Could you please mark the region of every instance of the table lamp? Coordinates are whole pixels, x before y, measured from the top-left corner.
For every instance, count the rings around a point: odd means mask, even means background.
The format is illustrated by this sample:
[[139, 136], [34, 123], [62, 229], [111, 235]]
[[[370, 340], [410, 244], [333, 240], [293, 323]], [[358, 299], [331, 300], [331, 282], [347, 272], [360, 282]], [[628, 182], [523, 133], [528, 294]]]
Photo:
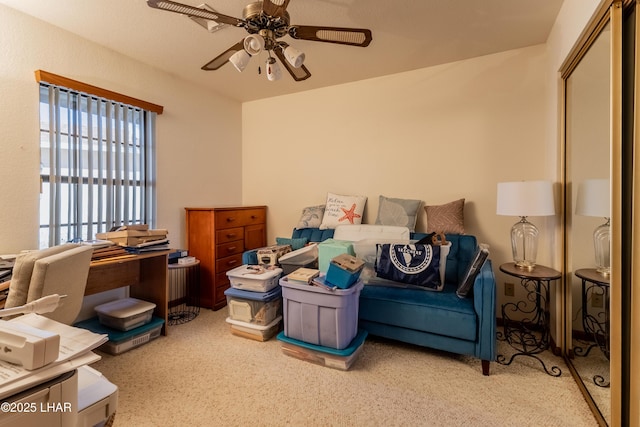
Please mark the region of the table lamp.
[[497, 190], [497, 215], [520, 216], [521, 220], [511, 227], [511, 240], [513, 259], [516, 267], [530, 270], [535, 267], [538, 247], [538, 230], [532, 223], [527, 220], [527, 216], [550, 216], [555, 215], [555, 207], [553, 193], [553, 184], [549, 181], [519, 181], [498, 183]]
[[596, 228], [593, 234], [596, 266], [596, 270], [604, 276], [610, 275], [610, 243], [611, 239], [610, 218], [610, 183], [608, 179], [588, 179], [579, 184], [576, 199], [576, 206], [575, 213], [582, 216], [603, 217], [606, 222]]

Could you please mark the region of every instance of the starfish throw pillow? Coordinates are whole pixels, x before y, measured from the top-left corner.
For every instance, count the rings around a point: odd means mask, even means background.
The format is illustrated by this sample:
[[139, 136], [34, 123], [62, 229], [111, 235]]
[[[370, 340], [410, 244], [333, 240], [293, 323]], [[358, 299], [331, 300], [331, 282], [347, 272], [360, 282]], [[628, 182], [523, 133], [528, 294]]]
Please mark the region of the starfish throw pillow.
[[367, 196], [357, 196], [341, 195], [332, 193], [328, 193], [326, 203], [325, 210], [322, 222], [319, 229], [334, 229], [337, 225], [361, 224], [363, 213], [367, 199]]

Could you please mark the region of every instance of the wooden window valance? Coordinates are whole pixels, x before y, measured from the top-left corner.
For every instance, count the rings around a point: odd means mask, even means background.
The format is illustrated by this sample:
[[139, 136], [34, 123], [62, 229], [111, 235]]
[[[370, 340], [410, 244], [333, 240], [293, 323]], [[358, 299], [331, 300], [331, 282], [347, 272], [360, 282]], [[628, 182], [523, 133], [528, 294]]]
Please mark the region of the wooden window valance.
[[112, 100], [141, 108], [148, 111], [154, 112], [161, 115], [163, 111], [163, 106], [158, 105], [141, 100], [81, 82], [41, 70], [35, 70], [36, 81], [39, 83], [47, 83], [64, 87], [81, 92]]

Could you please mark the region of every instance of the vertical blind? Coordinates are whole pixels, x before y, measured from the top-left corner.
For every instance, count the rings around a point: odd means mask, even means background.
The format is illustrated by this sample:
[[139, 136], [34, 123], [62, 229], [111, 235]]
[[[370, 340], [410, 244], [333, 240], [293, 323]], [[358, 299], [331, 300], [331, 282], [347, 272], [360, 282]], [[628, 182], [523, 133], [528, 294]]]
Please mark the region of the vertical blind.
[[94, 239], [96, 233], [107, 231], [113, 227], [128, 224], [147, 224], [154, 228], [156, 219], [156, 206], [155, 112], [105, 98], [76, 91], [48, 83], [40, 83], [40, 135], [42, 192], [40, 206], [40, 247], [47, 247], [67, 242]]

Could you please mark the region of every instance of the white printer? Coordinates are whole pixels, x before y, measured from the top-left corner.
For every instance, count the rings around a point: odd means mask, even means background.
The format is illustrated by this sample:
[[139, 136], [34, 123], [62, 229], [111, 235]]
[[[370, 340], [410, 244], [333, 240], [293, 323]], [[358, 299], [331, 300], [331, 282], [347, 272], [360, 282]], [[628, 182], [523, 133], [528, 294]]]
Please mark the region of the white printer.
[[50, 295], [23, 306], [0, 311], [0, 317], [22, 313], [31, 313], [8, 321], [0, 320], [0, 427], [38, 427], [43, 426], [78, 427], [106, 425], [114, 417], [117, 406], [118, 388], [87, 364], [101, 358], [90, 350], [105, 342], [108, 338], [91, 332], [63, 324], [36, 314], [55, 310], [60, 299], [59, 295]]

